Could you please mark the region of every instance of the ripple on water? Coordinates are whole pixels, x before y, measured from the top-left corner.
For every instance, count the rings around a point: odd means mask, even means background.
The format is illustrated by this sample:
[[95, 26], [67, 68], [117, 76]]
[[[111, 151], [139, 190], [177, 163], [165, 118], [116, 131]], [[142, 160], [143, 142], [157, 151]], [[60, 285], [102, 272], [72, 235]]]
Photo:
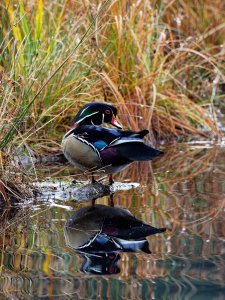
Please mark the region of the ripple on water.
[[[202, 147], [191, 145], [165, 150], [165, 155], [152, 165], [147, 163], [135, 164], [125, 172], [117, 175], [117, 182], [110, 188], [105, 188], [100, 184], [96, 191], [86, 181], [73, 185], [68, 181], [55, 179], [37, 184], [42, 191], [35, 202], [30, 202], [28, 206], [11, 210], [2, 210], [0, 221], [1, 269], [0, 285], [1, 297], [12, 299], [72, 299], [211, 299], [224, 299], [225, 291], [225, 202], [224, 198], [225, 184], [225, 148], [212, 145]], [[168, 227], [165, 233], [151, 236], [147, 238], [151, 254], [142, 252], [123, 252], [96, 254], [80, 253], [66, 244], [64, 228], [71, 216], [82, 208], [92, 205], [90, 200], [97, 196], [100, 190], [102, 197], [96, 200], [97, 204], [108, 205], [108, 195], [114, 192], [114, 207], [125, 208], [138, 219], [155, 227]], [[93, 270], [103, 270], [103, 265], [107, 268], [108, 274], [93, 275]], [[133, 183], [122, 183], [129, 179]], [[103, 243], [106, 239], [98, 240]]]

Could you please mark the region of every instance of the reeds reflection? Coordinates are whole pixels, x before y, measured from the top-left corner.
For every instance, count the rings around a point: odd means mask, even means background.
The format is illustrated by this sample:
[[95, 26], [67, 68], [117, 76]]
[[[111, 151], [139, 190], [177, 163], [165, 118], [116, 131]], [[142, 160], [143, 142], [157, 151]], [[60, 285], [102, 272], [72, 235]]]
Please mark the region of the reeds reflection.
[[[0, 258], [1, 264], [0, 290], [3, 297], [23, 299], [47, 297], [51, 298], [68, 299], [133, 299], [200, 299], [208, 296], [212, 298], [223, 299], [225, 291], [225, 261], [224, 257], [225, 249], [225, 232], [224, 228], [225, 214], [225, 179], [224, 166], [225, 152], [223, 148], [215, 147], [209, 148], [189, 145], [169, 149], [165, 151], [166, 155], [152, 165], [143, 163], [135, 165], [124, 173], [118, 174], [116, 181], [127, 182], [140, 182], [140, 187], [124, 191], [116, 191], [114, 199], [114, 208], [121, 210], [128, 209], [134, 217], [144, 223], [149, 224], [157, 228], [166, 227], [166, 233], [146, 237], [152, 253], [138, 252], [115, 252], [107, 253], [108, 261], [104, 253], [99, 253], [93, 258], [91, 252], [78, 254], [77, 249], [65, 242], [65, 227], [67, 220], [72, 219], [73, 212], [90, 209], [90, 202], [62, 201], [56, 195], [54, 200], [38, 203], [34, 206], [34, 210], [15, 211], [1, 214], [1, 250]], [[108, 196], [95, 201], [96, 207], [101, 206], [105, 207], [108, 203]], [[106, 274], [110, 269], [112, 273], [111, 277]], [[93, 275], [98, 270], [98, 276]]]

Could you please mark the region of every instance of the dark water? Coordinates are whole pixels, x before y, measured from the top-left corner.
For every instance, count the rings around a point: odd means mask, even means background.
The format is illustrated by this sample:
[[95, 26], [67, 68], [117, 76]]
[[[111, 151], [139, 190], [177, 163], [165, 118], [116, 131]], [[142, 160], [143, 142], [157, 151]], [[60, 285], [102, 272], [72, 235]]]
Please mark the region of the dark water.
[[[168, 148], [164, 156], [153, 164], [147, 163], [137, 164], [116, 177], [116, 181], [124, 184], [116, 185], [118, 190], [114, 193], [114, 208], [106, 209], [110, 198], [106, 196], [96, 200], [97, 208], [97, 214], [93, 213], [90, 201], [73, 201], [73, 189], [62, 191], [69, 168], [60, 168], [46, 167], [39, 171], [41, 177], [45, 178], [43, 174], [57, 178], [64, 177], [60, 185], [55, 184], [44, 196], [39, 196], [34, 205], [31, 203], [22, 209], [1, 210], [0, 235], [1, 252], [0, 257], [0, 299], [202, 299], [225, 299], [225, 148], [206, 145], [190, 145]], [[168, 231], [142, 238], [136, 238], [137, 244], [133, 243], [120, 246], [121, 239], [113, 240], [112, 236], [120, 235], [124, 240], [129, 239], [129, 233], [134, 225], [134, 219], [128, 219], [129, 212], [139, 220], [158, 228], [166, 227]], [[126, 182], [141, 183], [138, 187], [131, 188]], [[99, 228], [105, 233], [101, 236], [97, 235]], [[86, 243], [86, 249], [78, 247]], [[103, 207], [103, 212], [98, 211], [98, 207]], [[144, 235], [139, 231], [134, 231], [139, 235]], [[73, 224], [80, 217], [78, 224]]]

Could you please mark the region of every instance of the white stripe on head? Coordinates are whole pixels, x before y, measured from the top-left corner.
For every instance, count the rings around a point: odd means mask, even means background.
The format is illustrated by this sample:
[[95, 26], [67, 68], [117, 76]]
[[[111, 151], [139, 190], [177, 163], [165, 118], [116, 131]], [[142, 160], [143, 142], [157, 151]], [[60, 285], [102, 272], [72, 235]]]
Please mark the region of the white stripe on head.
[[90, 114], [85, 116], [76, 122], [75, 123], [75, 124], [79, 124], [81, 122], [85, 119], [89, 117], [98, 113], [99, 113], [99, 111], [95, 111], [97, 112], [94, 112]]
[[81, 115], [90, 107], [88, 106], [82, 110], [80, 114]]

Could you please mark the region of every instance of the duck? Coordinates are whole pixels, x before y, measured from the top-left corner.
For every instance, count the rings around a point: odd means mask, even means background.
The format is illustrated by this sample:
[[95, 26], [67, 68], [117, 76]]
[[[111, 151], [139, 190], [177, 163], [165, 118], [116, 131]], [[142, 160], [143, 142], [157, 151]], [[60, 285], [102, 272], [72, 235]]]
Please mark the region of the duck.
[[[92, 177], [92, 183], [96, 183], [94, 176], [97, 173], [104, 173], [109, 175], [109, 184], [112, 185], [114, 183], [113, 178], [113, 174], [123, 170], [135, 161], [146, 161], [151, 160], [164, 153], [160, 150], [154, 148], [150, 145], [146, 144], [143, 138], [150, 132], [146, 129], [137, 132], [130, 130], [122, 130], [122, 126], [117, 119], [117, 108], [112, 104], [101, 102], [92, 102], [83, 106], [72, 121], [73, 127], [64, 136], [62, 140], [62, 150], [67, 160], [76, 167], [81, 170], [89, 173]], [[113, 128], [105, 127], [102, 124], [109, 124], [113, 126]]]

